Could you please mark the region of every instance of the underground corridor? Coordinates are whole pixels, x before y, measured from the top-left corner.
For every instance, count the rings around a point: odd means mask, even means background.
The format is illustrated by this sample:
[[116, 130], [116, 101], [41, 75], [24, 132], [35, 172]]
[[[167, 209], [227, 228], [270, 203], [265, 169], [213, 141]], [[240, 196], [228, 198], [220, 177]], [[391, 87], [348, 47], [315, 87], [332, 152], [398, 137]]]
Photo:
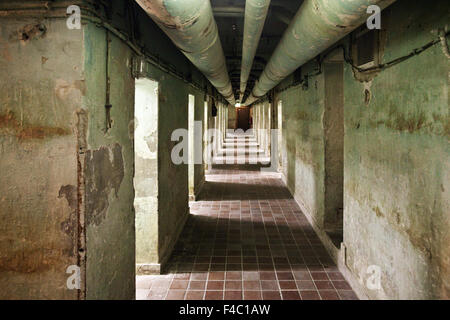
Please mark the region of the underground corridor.
[[[212, 170], [206, 174], [205, 184], [197, 199], [189, 204], [191, 213], [162, 275], [138, 275], [136, 285], [137, 291], [136, 298], [156, 300], [172, 299], [177, 300], [302, 300], [342, 300], [357, 299], [356, 295], [337, 268], [306, 218], [282, 181], [279, 173], [259, 171], [262, 165], [252, 164], [248, 152], [244, 155], [245, 163], [236, 157], [237, 151], [224, 162], [233, 164], [212, 165]], [[224, 140], [232, 148], [245, 148], [250, 151], [258, 147], [256, 139], [250, 135], [230, 133]]]
[[450, 300], [450, 179], [449, 36], [450, 1], [364, 0], [69, 0], [37, 1], [0, 1], [0, 248], [0, 300], [262, 300], [297, 300], [295, 308], [306, 300], [351, 300], [357, 305], [363, 300]]

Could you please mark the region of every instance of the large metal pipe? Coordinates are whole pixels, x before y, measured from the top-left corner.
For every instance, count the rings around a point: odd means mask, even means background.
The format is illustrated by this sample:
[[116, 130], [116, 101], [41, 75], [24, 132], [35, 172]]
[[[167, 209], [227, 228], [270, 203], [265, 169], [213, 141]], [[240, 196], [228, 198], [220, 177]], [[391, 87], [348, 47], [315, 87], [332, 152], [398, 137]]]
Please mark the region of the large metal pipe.
[[364, 20], [368, 18], [367, 9], [370, 5], [376, 5], [383, 9], [396, 1], [394, 0], [342, 0], [338, 1], [322, 0], [305, 0], [299, 9], [283, 36], [255, 86], [249, 98], [245, 101], [245, 105], [251, 104], [263, 96], [299, 67], [313, 58], [325, 50], [362, 24]]
[[209, 0], [185, 0], [181, 1], [173, 0], [135, 0], [155, 22], [190, 61], [197, 67], [225, 98], [230, 104], [235, 105], [235, 99], [230, 79], [228, 74], [223, 50], [218, 33], [217, 26], [213, 16], [211, 5]]
[[246, 0], [245, 11], [244, 36], [243, 41], [242, 61], [241, 70], [240, 93], [240, 97], [241, 101], [246, 88], [248, 79], [252, 68], [253, 62], [258, 46], [265, 22], [270, 4], [270, 0]]

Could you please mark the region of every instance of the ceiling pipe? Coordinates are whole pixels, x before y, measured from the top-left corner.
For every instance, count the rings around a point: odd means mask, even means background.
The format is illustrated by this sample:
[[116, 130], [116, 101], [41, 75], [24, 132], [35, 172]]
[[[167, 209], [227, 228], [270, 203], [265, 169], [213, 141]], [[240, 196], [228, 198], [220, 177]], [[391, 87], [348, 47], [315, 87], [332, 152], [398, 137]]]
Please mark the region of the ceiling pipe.
[[214, 19], [211, 6], [210, 1], [200, 0], [179, 1], [175, 0], [135, 0], [190, 61], [199, 69], [218, 91], [230, 104], [235, 105], [235, 99], [232, 87], [228, 73], [223, 50], [218, 33], [217, 25]]
[[[240, 6], [233, 6], [229, 7], [213, 7], [213, 13], [215, 17], [228, 18], [245, 18], [245, 8]], [[279, 4], [273, 3], [270, 8], [268, 12], [268, 16], [271, 16], [286, 25], [289, 24], [293, 16], [289, 10]]]
[[344, 0], [340, 1], [318, 0], [305, 0], [289, 25], [258, 81], [255, 85], [251, 95], [245, 102], [245, 105], [249, 105], [261, 98], [284, 79], [298, 68], [325, 50], [344, 37], [363, 23], [368, 18], [367, 9], [370, 5], [378, 5], [382, 10], [391, 4], [396, 0]]
[[260, 39], [264, 26], [270, 4], [270, 0], [246, 0], [243, 44], [242, 59], [241, 72], [240, 95], [240, 100], [242, 100], [246, 87]]

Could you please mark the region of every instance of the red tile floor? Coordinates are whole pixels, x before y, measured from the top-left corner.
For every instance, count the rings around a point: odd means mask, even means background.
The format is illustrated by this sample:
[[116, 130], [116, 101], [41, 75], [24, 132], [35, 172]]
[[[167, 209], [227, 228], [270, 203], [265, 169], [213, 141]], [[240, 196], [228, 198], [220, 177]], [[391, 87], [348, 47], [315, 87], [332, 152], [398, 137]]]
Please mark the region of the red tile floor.
[[257, 165], [222, 165], [215, 168], [206, 175], [206, 183], [198, 201], [191, 203], [191, 215], [181, 235], [166, 269], [166, 274], [153, 276], [138, 276], [136, 298], [142, 300], [148, 299], [157, 300], [169, 299], [184, 300], [273, 300], [277, 299], [292, 300], [339, 300], [358, 299], [330, 258], [321, 242], [280, 178], [278, 173], [261, 173]]

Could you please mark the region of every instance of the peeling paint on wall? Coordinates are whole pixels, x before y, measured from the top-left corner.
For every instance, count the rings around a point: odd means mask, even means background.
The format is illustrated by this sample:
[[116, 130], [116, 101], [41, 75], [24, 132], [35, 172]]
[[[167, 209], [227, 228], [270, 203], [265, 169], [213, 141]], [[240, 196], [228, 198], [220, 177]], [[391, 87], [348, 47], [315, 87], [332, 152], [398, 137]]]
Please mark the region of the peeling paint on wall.
[[124, 176], [124, 167], [122, 153], [122, 147], [117, 143], [112, 146], [102, 147], [97, 150], [88, 150], [86, 153], [86, 221], [87, 225], [93, 224], [100, 225], [105, 218], [109, 205], [108, 197], [113, 189], [116, 197], [118, 197], [118, 192]]

